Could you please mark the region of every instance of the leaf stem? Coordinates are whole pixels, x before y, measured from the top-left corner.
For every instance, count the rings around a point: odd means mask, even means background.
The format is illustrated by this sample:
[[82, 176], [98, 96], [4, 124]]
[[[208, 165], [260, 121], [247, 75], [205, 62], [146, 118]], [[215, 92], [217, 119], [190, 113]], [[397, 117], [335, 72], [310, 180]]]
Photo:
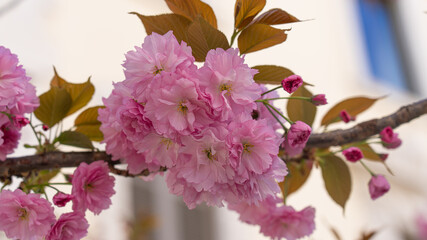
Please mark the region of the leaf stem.
[[230, 43], [230, 47], [232, 47], [233, 44], [236, 37], [240, 32], [240, 31], [234, 28], [233, 33], [231, 37]]
[[276, 90], [282, 88], [282, 86], [278, 86], [278, 87], [271, 89], [261, 94], [261, 96], [262, 96]]
[[371, 175], [372, 176], [376, 176], [376, 174], [372, 172], [366, 164], [361, 160], [359, 161], [362, 165]]
[[270, 107], [283, 118], [288, 122], [291, 124], [294, 124], [294, 122], [289, 119], [282, 114], [282, 113], [269, 103], [266, 101], [264, 101], [262, 102]]
[[271, 114], [279, 123], [282, 127], [284, 130], [286, 134], [288, 130], [286, 127], [277, 117], [270, 108], [267, 104], [267, 103], [264, 102], [264, 105]]
[[288, 99], [292, 99], [303, 100], [310, 101], [311, 103], [311, 99], [310, 97], [294, 96], [292, 97], [281, 97], [275, 98], [263, 99], [259, 99], [255, 101], [257, 102], [266, 101], [275, 100]]

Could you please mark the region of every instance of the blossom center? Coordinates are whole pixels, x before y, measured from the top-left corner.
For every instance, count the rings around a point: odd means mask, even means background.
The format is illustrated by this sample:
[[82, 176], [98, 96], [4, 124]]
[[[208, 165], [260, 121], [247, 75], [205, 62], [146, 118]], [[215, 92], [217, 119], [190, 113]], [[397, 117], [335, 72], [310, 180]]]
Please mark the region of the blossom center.
[[164, 69], [162, 68], [158, 68], [156, 65], [155, 68], [154, 75], [160, 74]]
[[169, 147], [173, 144], [172, 140], [168, 138], [162, 137], [161, 141], [162, 142], [160, 143], [165, 145], [167, 150], [169, 150]]
[[184, 101], [180, 101], [178, 104], [178, 111], [184, 114], [186, 114], [188, 110], [188, 108], [184, 103]]
[[26, 209], [24, 208], [20, 208], [16, 211], [19, 213], [17, 213], [20, 220], [26, 220], [28, 217], [28, 213]]
[[227, 94], [230, 94], [231, 90], [232, 90], [232, 88], [231, 84], [227, 83], [223, 83], [225, 84], [221, 84], [220, 87], [220, 92], [227, 91]]
[[251, 152], [251, 148], [255, 146], [249, 143], [244, 143], [243, 146], [243, 151], [249, 153]]
[[216, 160], [214, 155], [212, 154], [212, 150], [209, 148], [202, 151], [205, 153], [207, 158], [212, 161], [215, 160]]

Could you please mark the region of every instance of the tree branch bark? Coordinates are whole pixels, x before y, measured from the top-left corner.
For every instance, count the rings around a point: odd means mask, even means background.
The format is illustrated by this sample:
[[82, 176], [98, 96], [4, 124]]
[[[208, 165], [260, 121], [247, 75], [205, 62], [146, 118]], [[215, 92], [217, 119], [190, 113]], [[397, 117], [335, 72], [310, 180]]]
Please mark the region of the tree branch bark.
[[[132, 177], [137, 176], [146, 176], [151, 173], [145, 169], [141, 174], [135, 175], [130, 174], [126, 171], [117, 169], [111, 166], [121, 163], [118, 161], [113, 161], [110, 156], [104, 152], [50, 152], [43, 154], [12, 158], [8, 158], [4, 162], [0, 162], [0, 178], [5, 178], [13, 176], [22, 176], [27, 172], [37, 170], [71, 167], [75, 167], [83, 162], [90, 163], [99, 160], [103, 160], [108, 162], [110, 166], [111, 172], [119, 175]], [[330, 132], [315, 134], [311, 135], [305, 148], [324, 148], [332, 146], [336, 146], [358, 141], [361, 141], [379, 133], [383, 129], [388, 126], [395, 128], [420, 116], [427, 113], [427, 98], [420, 101], [400, 108], [397, 112], [379, 119], [375, 119], [360, 123], [350, 129], [340, 130], [335, 130]], [[159, 171], [164, 171], [167, 169], [159, 169]]]
[[343, 130], [334, 130], [334, 131], [316, 134], [312, 134], [309, 139], [306, 146], [308, 148], [326, 148], [332, 146], [336, 146], [364, 140], [372, 136], [380, 133], [385, 127], [389, 126], [393, 129], [422, 115], [427, 113], [427, 99], [425, 99], [400, 108], [399, 110], [392, 114], [379, 119], [374, 119], [360, 123], [351, 128]]

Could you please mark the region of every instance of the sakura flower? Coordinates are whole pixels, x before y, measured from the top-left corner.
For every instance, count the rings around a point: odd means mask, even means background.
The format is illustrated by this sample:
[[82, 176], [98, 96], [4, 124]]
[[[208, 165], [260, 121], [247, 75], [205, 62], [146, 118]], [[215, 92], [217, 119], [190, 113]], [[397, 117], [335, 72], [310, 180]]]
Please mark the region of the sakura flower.
[[343, 154], [348, 161], [352, 162], [356, 162], [363, 158], [363, 154], [359, 148], [355, 147], [351, 147], [346, 149], [343, 151]]
[[106, 162], [102, 161], [97, 161], [90, 164], [82, 163], [79, 166], [74, 172], [72, 182], [73, 210], [84, 213], [86, 209], [88, 209], [98, 215], [103, 210], [108, 208], [111, 204], [111, 196], [116, 192], [113, 190], [115, 178], [109, 175], [109, 169]]
[[40, 195], [31, 193], [26, 194], [19, 189], [14, 191], [4, 190], [0, 193], [0, 230], [5, 232], [7, 237], [11, 239], [30, 240], [42, 238], [46, 235], [49, 230], [51, 225], [55, 222], [55, 216], [53, 212], [53, 208], [48, 201], [40, 197]]
[[380, 197], [389, 191], [390, 187], [389, 183], [383, 175], [375, 175], [374, 177], [373, 175], [368, 184], [369, 186], [369, 192], [372, 199], [373, 200], [374, 200]]
[[212, 121], [207, 114], [207, 106], [200, 99], [195, 82], [191, 79], [184, 78], [180, 75], [164, 73], [156, 80], [150, 93], [150, 97], [145, 106], [145, 108], [147, 115], [152, 121], [153, 125], [157, 132], [171, 139], [176, 139], [176, 135], [188, 135], [206, 126]]
[[179, 44], [171, 30], [164, 35], [160, 35], [154, 32], [145, 38], [141, 47], [135, 47], [135, 51], [129, 51], [126, 55], [126, 60], [123, 65], [125, 69], [124, 72], [126, 77], [125, 84], [134, 90], [134, 95], [137, 101], [144, 101], [148, 87], [153, 80], [155, 76], [165, 72], [168, 73], [176, 73], [184, 71], [193, 71], [196, 67], [194, 64], [194, 59], [191, 48], [183, 41]]
[[402, 142], [397, 133], [394, 133], [392, 128], [388, 126], [389, 127], [384, 128], [380, 133], [380, 138], [381, 136], [382, 143], [385, 148], [394, 149], [400, 146]]
[[281, 83], [284, 90], [290, 94], [294, 92], [301, 86], [302, 86], [303, 82], [302, 78], [298, 75], [292, 75], [288, 77], [284, 79], [283, 79]]
[[206, 94], [206, 98], [209, 102], [211, 107], [215, 110], [217, 115], [223, 120], [227, 120], [242, 113], [250, 114], [256, 107], [254, 101], [260, 98], [261, 90], [259, 86], [254, 82], [253, 77], [257, 71], [248, 67], [244, 62], [243, 58], [238, 56], [238, 49], [231, 49], [225, 50], [218, 48], [208, 52], [204, 66], [199, 70], [200, 86], [201, 90]]
[[73, 212], [69, 213], [62, 214], [56, 222], [52, 227], [46, 237], [46, 240], [77, 240], [81, 239], [86, 236], [89, 225], [83, 213], [79, 212]]
[[311, 133], [311, 127], [303, 122], [299, 121], [297, 121], [293, 124], [292, 124], [288, 132], [285, 140], [283, 144], [284, 148], [285, 149], [287, 154], [292, 157], [297, 155], [301, 153], [305, 146], [308, 140]]
[[[5, 124], [1, 126], [0, 127], [0, 161], [5, 161], [8, 154], [14, 153], [13, 152], [13, 150], [18, 146], [18, 142], [20, 138], [21, 135], [18, 128], [17, 128], [12, 124], [10, 123], [8, 119], [7, 119]], [[0, 118], [3, 118], [4, 114], [2, 117], [0, 114]]]
[[73, 196], [71, 195], [60, 192], [58, 192], [58, 193], [54, 195], [53, 200], [54, 205], [58, 206], [59, 207], [64, 207], [67, 203], [73, 199]]

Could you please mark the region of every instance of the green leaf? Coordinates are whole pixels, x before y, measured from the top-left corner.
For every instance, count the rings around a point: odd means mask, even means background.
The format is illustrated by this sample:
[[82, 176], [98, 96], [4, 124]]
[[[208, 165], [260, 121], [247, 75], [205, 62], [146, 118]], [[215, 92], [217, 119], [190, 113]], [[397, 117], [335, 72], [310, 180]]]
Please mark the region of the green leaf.
[[72, 105], [72, 99], [70, 95], [66, 89], [56, 87], [52, 87], [49, 91], [44, 93], [39, 97], [40, 101], [40, 105], [34, 112], [35, 116], [42, 122], [47, 125], [51, 128], [52, 127], [66, 117]]
[[201, 62], [205, 61], [206, 56], [208, 52], [212, 49], [221, 48], [225, 50], [229, 48], [228, 41], [226, 37], [222, 32], [218, 30], [213, 27], [202, 18], [198, 16], [194, 21], [188, 28], [188, 44], [191, 46], [193, 55], [197, 61]]
[[[59, 173], [61, 171], [58, 169], [51, 169], [47, 170], [31, 171], [31, 175], [27, 176], [24, 181], [21, 185], [22, 186], [41, 185], [47, 183]], [[29, 188], [25, 187], [24, 191], [28, 192], [26, 191], [32, 190], [37, 193], [44, 193], [45, 186], [35, 186]]]
[[340, 158], [334, 155], [330, 155], [322, 157], [323, 163], [321, 163], [322, 176], [325, 184], [326, 189], [331, 198], [344, 209], [351, 192], [351, 178], [349, 169], [345, 162]]
[[257, 51], [279, 44], [283, 42], [287, 39], [287, 35], [284, 30], [274, 28], [268, 25], [262, 24], [255, 24], [250, 26], [242, 31], [238, 38], [238, 46], [241, 54], [245, 54]]
[[211, 7], [207, 4], [199, 0], [166, 0], [166, 3], [171, 11], [176, 14], [183, 16], [192, 21], [196, 19], [199, 15], [200, 16], [209, 23], [212, 27], [217, 28], [217, 21], [214, 12]]
[[163, 35], [168, 32], [172, 30], [175, 37], [177, 38], [178, 42], [183, 41], [188, 42], [187, 35], [187, 30], [191, 22], [187, 18], [177, 14], [165, 14], [153, 16], [146, 16], [139, 14], [135, 12], [131, 12], [130, 14], [134, 14], [138, 16], [142, 22], [145, 28], [147, 35], [149, 35], [153, 32]]
[[270, 65], [258, 65], [251, 68], [256, 69], [257, 69], [258, 73], [254, 76], [254, 80], [259, 84], [268, 84], [281, 85], [282, 80], [294, 74], [292, 71], [286, 68], [280, 66]]
[[[309, 101], [296, 99], [289, 99], [287, 105], [287, 112], [288, 116], [293, 122], [298, 121], [302, 121], [311, 126], [312, 126], [313, 123], [317, 112], [317, 107]], [[297, 96], [310, 97], [310, 99], [313, 95], [310, 91], [305, 88], [305, 85], [303, 85], [294, 92], [290, 97]]]
[[352, 117], [355, 117], [362, 112], [370, 108], [377, 100], [382, 99], [380, 98], [355, 97], [354, 97], [342, 101], [337, 104], [328, 111], [323, 118], [321, 122], [321, 125], [328, 125], [332, 123], [339, 122], [340, 120], [339, 115], [342, 110], [346, 110]]
[[79, 132], [73, 131], [65, 131], [60, 134], [60, 136], [54, 141], [57, 141], [64, 145], [67, 145], [82, 148], [88, 149], [92, 149], [94, 148], [91, 141], [90, 140], [85, 134]]
[[85, 134], [90, 140], [95, 141], [102, 141], [103, 139], [103, 134], [100, 130], [101, 122], [97, 120], [98, 116], [98, 109], [100, 108], [104, 108], [104, 106], [95, 106], [97, 107], [92, 107], [87, 109], [80, 114], [75, 120], [74, 124], [76, 128], [75, 131]]
[[300, 20], [283, 10], [278, 8], [273, 8], [275, 9], [271, 9], [254, 19], [251, 24], [258, 24], [256, 23], [271, 25], [284, 24], [288, 23], [299, 22]]
[[50, 83], [51, 87], [57, 87], [65, 89], [70, 95], [72, 100], [72, 105], [67, 114], [67, 116], [77, 111], [83, 107], [87, 105], [87, 104], [91, 99], [94, 93], [95, 89], [93, 85], [90, 81], [90, 76], [86, 83], [77, 84], [68, 82], [64, 79], [59, 76], [55, 68], [54, 69], [54, 76]]
[[237, 29], [241, 29], [247, 26], [253, 19], [264, 7], [266, 3], [266, 0], [236, 0], [235, 7], [235, 28]]
[[304, 161], [300, 163], [295, 162], [291, 162], [287, 163], [288, 173], [288, 175], [286, 176], [284, 181], [279, 183], [279, 185], [281, 188], [284, 198], [286, 198], [291, 194], [298, 190], [305, 183], [308, 178], [310, 174], [312, 169], [313, 163], [312, 161]]

